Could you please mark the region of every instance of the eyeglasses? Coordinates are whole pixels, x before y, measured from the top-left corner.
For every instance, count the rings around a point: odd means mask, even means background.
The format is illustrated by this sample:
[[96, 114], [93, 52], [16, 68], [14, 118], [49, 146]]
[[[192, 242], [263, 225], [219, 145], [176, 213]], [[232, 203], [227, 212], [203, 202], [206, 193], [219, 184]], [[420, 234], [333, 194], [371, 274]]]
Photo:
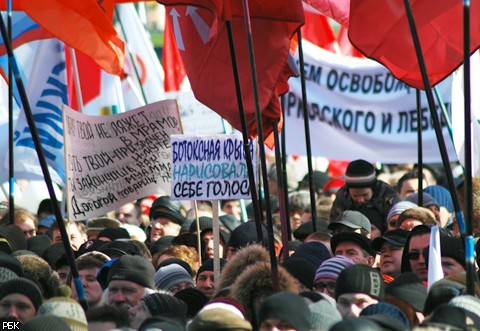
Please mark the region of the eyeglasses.
[[418, 251], [412, 251], [407, 253], [407, 258], [410, 260], [418, 260], [420, 256], [421, 253]]
[[334, 294], [335, 292], [336, 282], [331, 282], [325, 283], [319, 282], [315, 284], [314, 285], [314, 289], [320, 292], [323, 292], [326, 287], [327, 291], [331, 294]]

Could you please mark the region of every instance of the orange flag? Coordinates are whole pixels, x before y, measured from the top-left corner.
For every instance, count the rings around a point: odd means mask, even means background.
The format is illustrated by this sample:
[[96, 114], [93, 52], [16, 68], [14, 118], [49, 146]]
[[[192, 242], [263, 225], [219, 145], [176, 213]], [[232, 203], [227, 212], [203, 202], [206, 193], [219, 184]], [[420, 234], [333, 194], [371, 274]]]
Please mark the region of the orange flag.
[[69, 46], [83, 53], [92, 59], [107, 72], [118, 75], [123, 75], [124, 55], [124, 43], [118, 35], [107, 15], [104, 8], [101, 8], [95, 0], [30, 0], [21, 2], [21, 9], [27, 13], [31, 18], [46, 30]]
[[[235, 128], [241, 131], [241, 122], [238, 107], [226, 27], [221, 15], [228, 0], [157, 0], [167, 6], [167, 12], [180, 53], [193, 91], [197, 99], [227, 120]], [[287, 61], [289, 54], [291, 37], [304, 21], [302, 2], [298, 0], [253, 0], [249, 2], [254, 49], [258, 83], [258, 92], [266, 146], [273, 146], [273, 121], [282, 121], [279, 93], [285, 93], [285, 74], [293, 71], [287, 69]], [[258, 135], [255, 117], [255, 110], [248, 47], [246, 40], [242, 1], [231, 1], [231, 22], [234, 38], [238, 69], [249, 136], [254, 137]]]

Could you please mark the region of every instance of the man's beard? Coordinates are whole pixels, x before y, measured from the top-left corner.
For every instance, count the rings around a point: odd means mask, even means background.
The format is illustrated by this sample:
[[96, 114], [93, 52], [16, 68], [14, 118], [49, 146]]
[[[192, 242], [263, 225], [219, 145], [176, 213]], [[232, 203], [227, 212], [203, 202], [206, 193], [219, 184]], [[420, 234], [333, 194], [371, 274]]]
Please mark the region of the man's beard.
[[132, 307], [130, 303], [126, 302], [112, 302], [111, 306], [112, 306], [118, 309], [128, 313], [128, 310]]

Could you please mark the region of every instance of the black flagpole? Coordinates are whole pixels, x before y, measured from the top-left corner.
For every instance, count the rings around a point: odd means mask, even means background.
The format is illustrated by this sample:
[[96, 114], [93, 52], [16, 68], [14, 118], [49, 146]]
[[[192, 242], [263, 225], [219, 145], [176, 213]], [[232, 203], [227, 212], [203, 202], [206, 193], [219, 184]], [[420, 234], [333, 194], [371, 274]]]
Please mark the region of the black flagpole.
[[19, 73], [19, 69], [13, 54], [10, 39], [9, 41], [3, 18], [0, 14], [0, 28], [9, 59], [21, 99], [26, 118], [32, 135], [32, 137], [46, 184], [54, 210], [56, 220], [61, 233], [62, 239], [66, 252], [72, 275], [79, 298], [79, 302], [86, 311], [88, 308], [86, 298], [81, 279], [76, 266], [74, 254], [67, 233], [59, 205], [56, 197], [48, 167], [43, 149], [36, 125], [31, 110], [23, 83]]
[[[422, 127], [419, 121], [419, 125], [417, 125], [417, 147], [418, 153], [417, 160], [418, 182], [418, 205], [423, 207], [423, 193], [422, 195], [423, 187], [423, 154], [422, 131]], [[416, 97], [417, 117], [421, 119], [421, 93], [419, 89], [416, 89]]]
[[230, 54], [231, 58], [235, 84], [237, 99], [239, 110], [242, 129], [243, 143], [245, 154], [251, 194], [256, 226], [257, 235], [260, 242], [263, 240], [261, 224], [263, 220], [258, 198], [252, 160], [245, 113], [242, 94], [237, 63], [232, 29], [230, 20], [227, 19], [225, 22], [227, 30]]
[[[13, 139], [14, 135], [13, 118], [13, 89], [14, 89], [12, 68], [9, 62], [8, 67], [8, 97], [9, 101], [8, 106], [8, 112], [9, 122], [8, 127], [9, 131], [8, 135], [9, 157], [9, 220], [10, 224], [14, 224], [14, 209], [15, 205], [14, 196], [14, 185], [15, 181], [14, 176], [14, 146]], [[9, 40], [12, 40], [12, 10], [11, 6], [12, 4], [11, 0], [9, 0], [8, 3], [7, 21], [8, 29], [8, 36]]]
[[[436, 111], [431, 86], [429, 81], [423, 56], [413, 16], [410, 5], [409, 0], [404, 0], [404, 4], [409, 24], [419, 66], [422, 75], [422, 79], [424, 84], [432, 120], [433, 120], [436, 135], [438, 144], [442, 158], [443, 165], [445, 170], [448, 184], [452, 197], [457, 221], [460, 231], [465, 239], [466, 231], [466, 227], [455, 186], [451, 166], [443, 137], [438, 114]], [[473, 275], [471, 275], [467, 272], [467, 289], [473, 289]], [[470, 261], [467, 258], [467, 271], [474, 266], [468, 266]], [[473, 294], [473, 292], [468, 292], [469, 294]]]
[[290, 221], [289, 204], [289, 199], [288, 184], [287, 186], [288, 180], [286, 168], [287, 164], [286, 143], [286, 126], [285, 117], [284, 100], [285, 96], [284, 95], [280, 98], [282, 99], [281, 105], [282, 103], [282, 116], [284, 120], [283, 125], [281, 138], [282, 150], [282, 165], [284, 186], [283, 190], [284, 194], [285, 215], [287, 215], [287, 220], [286, 224], [287, 236], [290, 241], [292, 238], [292, 234]]
[[302, 93], [302, 104], [304, 121], [305, 135], [307, 157], [308, 173], [309, 182], [310, 198], [312, 220], [313, 232], [317, 232], [316, 225], [317, 221], [316, 200], [316, 193], [313, 184], [313, 171], [312, 162], [311, 143], [310, 139], [309, 118], [309, 114], [307, 100], [306, 86], [304, 68], [304, 60], [302, 42], [301, 28], [299, 28], [297, 33], [298, 35], [298, 49], [299, 55], [300, 73]]
[[260, 157], [261, 159], [262, 176], [265, 195], [265, 207], [267, 223], [267, 227], [272, 274], [272, 280], [274, 288], [276, 292], [279, 290], [278, 271], [278, 266], [274, 246], [273, 225], [271, 211], [268, 183], [264, 139], [262, 117], [260, 109], [260, 105], [258, 92], [257, 79], [252, 36], [251, 25], [248, 0], [243, 0], [243, 7], [247, 41], [249, 53], [250, 67], [252, 78], [257, 129], [258, 133]]
[[469, 30], [470, 26], [470, 0], [464, 0], [463, 3], [464, 54], [464, 69], [463, 74], [464, 82], [464, 105], [465, 147], [464, 151], [465, 169], [464, 173], [465, 177], [465, 192], [466, 230], [465, 243], [467, 275], [467, 293], [474, 295], [474, 281], [475, 277], [474, 254], [474, 242], [472, 221], [473, 217], [472, 177], [472, 159], [471, 155], [472, 147], [471, 141], [472, 137], [471, 128], [471, 96], [470, 92], [471, 88], [470, 83], [470, 34]]

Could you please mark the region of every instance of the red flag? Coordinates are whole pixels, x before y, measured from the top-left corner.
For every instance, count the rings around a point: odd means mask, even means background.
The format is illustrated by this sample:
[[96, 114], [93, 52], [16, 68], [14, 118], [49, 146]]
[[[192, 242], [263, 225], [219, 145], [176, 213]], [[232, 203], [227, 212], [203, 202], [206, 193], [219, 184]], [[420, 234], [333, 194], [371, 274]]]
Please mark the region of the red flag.
[[302, 38], [320, 47], [332, 52], [336, 52], [335, 47], [336, 39], [332, 28], [328, 20], [328, 18], [323, 15], [312, 12], [305, 10], [305, 24], [302, 28]]
[[176, 44], [175, 39], [174, 33], [169, 19], [166, 19], [165, 24], [164, 34], [163, 57], [163, 63], [165, 74], [164, 82], [164, 86], [165, 92], [175, 91], [179, 91], [180, 87], [186, 76], [186, 71]]
[[78, 50], [91, 58], [107, 72], [119, 75], [123, 75], [124, 55], [124, 44], [118, 35], [107, 15], [97, 3], [95, 0], [30, 0], [21, 2], [22, 10], [26, 12], [29, 16], [46, 30], [69, 46]]
[[[349, 23], [350, 0], [304, 0], [304, 2], [315, 9], [320, 13], [335, 20], [343, 26], [347, 27]], [[389, 0], [385, 1], [388, 2]]]
[[[197, 99], [221, 115], [235, 128], [241, 130], [241, 124], [236, 95], [226, 27], [221, 17], [224, 4], [224, 0], [159, 0], [162, 4], [175, 6], [167, 8], [168, 18], [171, 22], [178, 47], [183, 60], [192, 89]], [[265, 144], [273, 147], [272, 126], [273, 121], [282, 121], [277, 89], [278, 85], [285, 81], [286, 62], [289, 54], [290, 40], [295, 31], [300, 27], [304, 20], [302, 4], [299, 0], [258, 0], [249, 2], [256, 66], [258, 77], [258, 90], [263, 126], [265, 130]], [[255, 120], [255, 111], [247, 41], [245, 35], [245, 29], [242, 2], [236, 1], [231, 3], [231, 21], [248, 130], [248, 134], [252, 137], [258, 135]]]
[[[353, 45], [368, 57], [376, 60], [386, 66], [396, 78], [418, 89], [424, 89], [423, 83], [409, 27], [403, 0], [390, 0], [386, 1], [370, 0], [351, 0], [351, 7], [349, 25], [349, 37]], [[462, 1], [454, 0], [411, 0], [411, 6], [422, 50], [429, 79], [432, 86], [444, 79], [463, 62], [463, 18]], [[480, 3], [472, 0], [470, 10], [472, 21], [470, 28], [471, 38], [470, 49], [471, 53], [480, 46], [480, 25], [477, 20], [480, 15]]]
[[348, 30], [345, 26], [341, 26], [338, 32], [337, 40], [339, 45], [340, 50], [342, 55], [360, 58], [364, 58], [364, 55], [357, 49], [353, 46], [348, 38]]

